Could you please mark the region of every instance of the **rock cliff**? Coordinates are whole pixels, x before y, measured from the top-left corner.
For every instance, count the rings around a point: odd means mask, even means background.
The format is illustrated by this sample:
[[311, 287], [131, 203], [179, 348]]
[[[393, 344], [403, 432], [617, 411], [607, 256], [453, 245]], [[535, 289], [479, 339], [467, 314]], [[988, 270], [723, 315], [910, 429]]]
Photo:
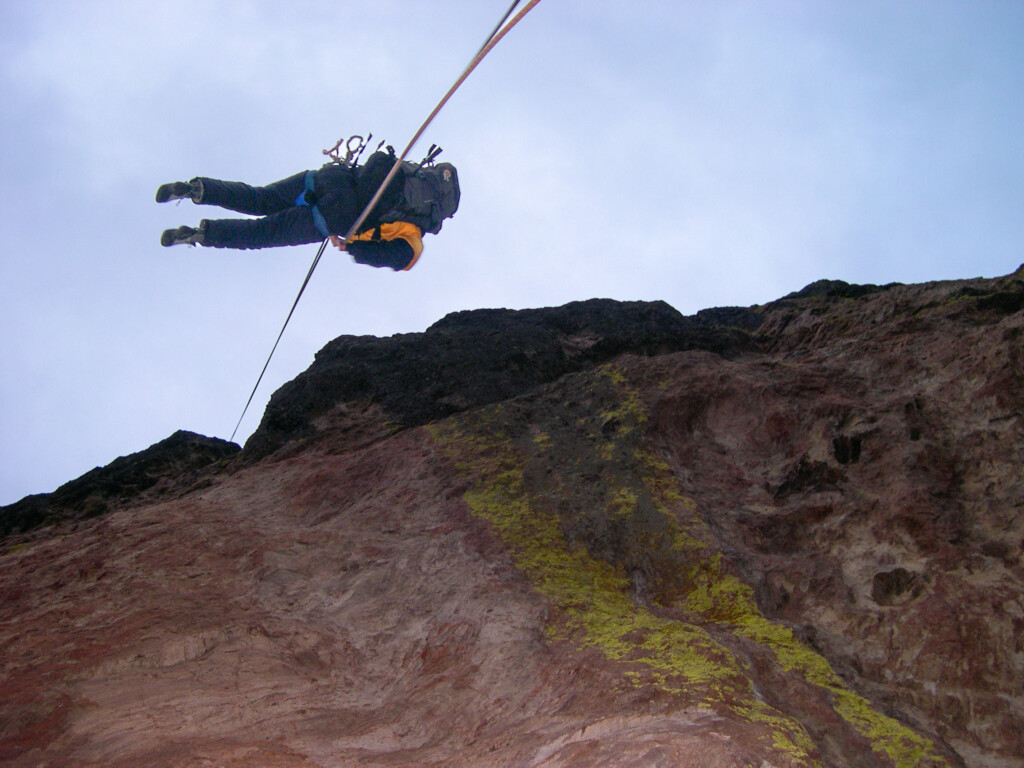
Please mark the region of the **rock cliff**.
[[1024, 752], [1024, 270], [1005, 277], [913, 285], [859, 286], [824, 280], [763, 307], [711, 309], [686, 318], [664, 303], [584, 302], [542, 310], [484, 310], [450, 315], [422, 333], [387, 338], [342, 337], [327, 345], [307, 371], [277, 392], [245, 449], [184, 432], [48, 493], [0, 510], [0, 691], [0, 761], [11, 766], [577, 766], [1017, 766]]

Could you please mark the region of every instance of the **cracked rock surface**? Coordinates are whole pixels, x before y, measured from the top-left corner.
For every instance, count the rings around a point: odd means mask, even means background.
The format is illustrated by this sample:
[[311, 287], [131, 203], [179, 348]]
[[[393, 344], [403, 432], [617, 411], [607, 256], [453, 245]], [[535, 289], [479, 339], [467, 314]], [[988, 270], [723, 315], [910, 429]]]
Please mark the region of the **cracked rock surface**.
[[1004, 277], [912, 285], [858, 286], [824, 280], [763, 307], [711, 309], [685, 318], [666, 304], [596, 300], [541, 310], [483, 310], [450, 315], [422, 333], [381, 339], [342, 337], [327, 345], [307, 371], [277, 392], [245, 449], [186, 432], [0, 512], [0, 763], [11, 768], [441, 766], [962, 766], [998, 768], [1020, 765], [1024, 744], [1024, 273]]

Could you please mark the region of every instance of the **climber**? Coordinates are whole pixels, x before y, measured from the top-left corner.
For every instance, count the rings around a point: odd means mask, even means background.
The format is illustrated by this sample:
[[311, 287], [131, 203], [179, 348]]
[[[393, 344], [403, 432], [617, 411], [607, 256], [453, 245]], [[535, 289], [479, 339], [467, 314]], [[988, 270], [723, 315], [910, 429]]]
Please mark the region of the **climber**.
[[316, 171], [305, 171], [263, 187], [202, 177], [161, 185], [156, 194], [158, 204], [188, 198], [197, 204], [212, 205], [261, 218], [250, 219], [203, 219], [198, 228], [184, 226], [162, 232], [161, 245], [198, 244], [208, 247], [247, 249], [273, 247], [319, 242], [327, 238], [341, 250], [349, 252], [357, 263], [403, 271], [411, 269], [423, 251], [422, 234], [439, 232], [442, 221], [456, 213], [460, 195], [456, 169], [449, 163], [421, 165], [405, 162], [350, 242], [342, 239], [373, 198], [397, 159], [392, 152], [376, 151], [362, 167], [331, 163]]

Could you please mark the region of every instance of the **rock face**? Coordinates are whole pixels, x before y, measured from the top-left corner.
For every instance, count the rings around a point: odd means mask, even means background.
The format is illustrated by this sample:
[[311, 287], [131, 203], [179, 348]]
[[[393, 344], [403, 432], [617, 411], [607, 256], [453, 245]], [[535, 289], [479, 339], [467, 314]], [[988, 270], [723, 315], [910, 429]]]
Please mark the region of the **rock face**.
[[[687, 319], [666, 305], [593, 301], [544, 310], [467, 312], [449, 316], [423, 333], [383, 339], [343, 337], [325, 347], [309, 370], [274, 395], [260, 428], [237, 457], [222, 444], [192, 443], [191, 459], [148, 464], [100, 484], [107, 513], [6, 536], [0, 550], [0, 763], [13, 766], [595, 766], [1017, 766], [1024, 749], [1024, 272], [998, 279], [881, 287], [822, 281], [766, 306], [707, 310]], [[0, 510], [5, 531], [30, 528], [16, 505]]]
[[[365, 420], [365, 407], [371, 407], [399, 426], [412, 428], [472, 407], [513, 398], [543, 384], [627, 352], [654, 354], [687, 349], [704, 349], [726, 355], [753, 348], [749, 337], [734, 328], [684, 317], [666, 303], [625, 302], [591, 300], [553, 309], [525, 310], [483, 310], [450, 314], [423, 333], [398, 335], [387, 339], [343, 336], [325, 346], [309, 369], [273, 395], [258, 429], [245, 445], [248, 459], [262, 458], [290, 443], [293, 450], [327, 433], [348, 432]], [[352, 434], [345, 434], [343, 448], [351, 449]]]
[[143, 499], [168, 494], [195, 484], [211, 466], [235, 455], [239, 450], [238, 445], [180, 430], [174, 434], [143, 451], [116, 459], [104, 467], [98, 467], [79, 478], [65, 484], [52, 493], [33, 495], [0, 509], [0, 536], [24, 532], [43, 525], [95, 517], [126, 503], [137, 503]]

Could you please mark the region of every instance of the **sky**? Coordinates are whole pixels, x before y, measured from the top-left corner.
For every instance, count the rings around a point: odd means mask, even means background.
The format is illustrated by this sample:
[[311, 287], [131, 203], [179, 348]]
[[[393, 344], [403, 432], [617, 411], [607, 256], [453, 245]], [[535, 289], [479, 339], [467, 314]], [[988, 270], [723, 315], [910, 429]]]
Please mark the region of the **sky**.
[[[474, 71], [411, 153], [416, 160], [435, 142], [459, 169], [462, 205], [409, 273], [371, 269], [332, 249], [320, 262], [235, 438], [242, 443], [255, 429], [272, 392], [310, 366], [317, 351], [337, 336], [421, 332], [449, 312], [468, 309], [545, 307], [596, 297], [666, 301], [685, 315], [710, 307], [764, 304], [821, 278], [879, 284], [1001, 276], [1024, 263], [1024, 4], [1016, 0], [543, 0]], [[0, 15], [0, 506], [45, 491], [182, 430], [228, 439], [317, 251], [317, 245], [251, 251], [159, 246], [160, 231], [220, 214], [187, 201], [157, 206], [154, 193], [160, 183], [205, 176], [265, 184], [324, 163], [322, 151], [343, 136], [370, 133], [402, 149], [471, 59], [508, 6], [507, 0], [174, 0], [2, 0]]]

